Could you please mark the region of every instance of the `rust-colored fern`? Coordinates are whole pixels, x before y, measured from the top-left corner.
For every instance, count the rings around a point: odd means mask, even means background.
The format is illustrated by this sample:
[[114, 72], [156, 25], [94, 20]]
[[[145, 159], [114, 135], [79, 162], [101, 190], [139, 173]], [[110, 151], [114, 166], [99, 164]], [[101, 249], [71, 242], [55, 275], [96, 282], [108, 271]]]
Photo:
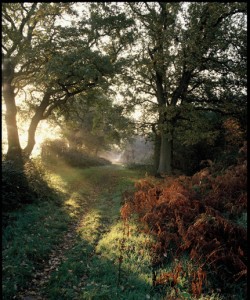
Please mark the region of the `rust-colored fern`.
[[[173, 257], [182, 251], [188, 251], [191, 259], [200, 263], [197, 270], [192, 276], [190, 289], [195, 296], [199, 296], [206, 280], [206, 269], [212, 270], [222, 282], [229, 282], [238, 281], [247, 277], [247, 262], [246, 258], [247, 250], [247, 234], [245, 228], [235, 223], [236, 218], [246, 211], [247, 203], [247, 183], [246, 142], [240, 150], [241, 156], [238, 160], [238, 164], [230, 167], [222, 174], [215, 176], [208, 167], [191, 177], [181, 176], [179, 178], [169, 177], [158, 183], [148, 178], [140, 181], [136, 184], [137, 191], [125, 199], [125, 203], [121, 211], [123, 219], [127, 220], [131, 214], [136, 214], [144, 226], [145, 232], [152, 234], [156, 237], [156, 242], [153, 246], [153, 265], [156, 266], [164, 260], [164, 254], [172, 250]], [[177, 283], [180, 270], [175, 269], [170, 272], [162, 274], [155, 278], [155, 285], [164, 284], [171, 281], [173, 285]]]

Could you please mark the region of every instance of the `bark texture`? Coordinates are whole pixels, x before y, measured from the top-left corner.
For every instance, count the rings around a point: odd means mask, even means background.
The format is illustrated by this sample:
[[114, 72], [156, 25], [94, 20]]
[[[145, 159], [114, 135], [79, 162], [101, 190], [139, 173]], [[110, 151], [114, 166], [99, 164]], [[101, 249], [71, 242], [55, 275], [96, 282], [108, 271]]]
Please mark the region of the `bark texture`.
[[8, 148], [6, 156], [7, 160], [19, 160], [22, 156], [22, 152], [19, 139], [17, 123], [16, 119], [17, 111], [15, 100], [14, 85], [13, 87], [12, 83], [14, 76], [14, 66], [10, 59], [4, 59], [3, 64], [3, 97], [5, 102], [6, 108], [6, 113], [5, 117], [7, 130]]

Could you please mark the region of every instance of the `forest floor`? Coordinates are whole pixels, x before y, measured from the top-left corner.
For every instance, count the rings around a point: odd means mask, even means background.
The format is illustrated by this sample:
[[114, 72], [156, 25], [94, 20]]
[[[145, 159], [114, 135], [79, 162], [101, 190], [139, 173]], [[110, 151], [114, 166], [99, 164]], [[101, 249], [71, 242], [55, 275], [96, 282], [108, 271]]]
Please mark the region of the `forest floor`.
[[[128, 170], [118, 165], [80, 169], [60, 165], [50, 175], [51, 182], [64, 196], [63, 207], [55, 206], [39, 207], [35, 204], [23, 209], [21, 213], [16, 215], [16, 220], [5, 231], [5, 237], [8, 245], [3, 252], [4, 256], [3, 268], [6, 274], [3, 284], [4, 299], [23, 299], [27, 300], [38, 299], [155, 299], [149, 296], [152, 278], [150, 256], [147, 247], [150, 238], [136, 229], [137, 225], [131, 223], [129, 230], [136, 233], [132, 236], [127, 237], [126, 228], [120, 217], [120, 209], [122, 205], [122, 194], [125, 190], [133, 189], [135, 180], [144, 176], [143, 172]], [[40, 214], [34, 217], [33, 212], [39, 208]], [[46, 248], [44, 254], [40, 254], [42, 245]], [[14, 252], [13, 247], [16, 248], [16, 259], [12, 257]], [[28, 250], [22, 256], [20, 248]], [[25, 219], [29, 226], [24, 226]], [[16, 281], [17, 273], [20, 278]], [[39, 241], [35, 238], [39, 236]]]
[[[152, 299], [157, 300], [198, 299], [191, 296], [187, 280], [185, 276], [177, 283], [181, 290], [177, 293], [170, 280], [159, 286], [154, 285], [155, 280], [153, 268], [153, 255], [152, 251], [155, 241], [152, 235], [146, 234], [142, 224], [132, 217], [126, 221], [121, 217], [121, 207], [125, 204], [124, 195], [129, 197], [130, 191], [135, 189], [134, 185], [140, 179], [147, 177], [144, 170], [131, 170], [119, 165], [111, 165], [84, 169], [74, 168], [63, 164], [52, 167], [46, 176], [50, 187], [57, 191], [55, 194], [51, 193], [51, 200], [35, 202], [11, 213], [11, 222], [4, 228], [3, 235], [2, 268], [3, 274], [2, 281], [3, 299], [36, 300], [93, 300], [97, 299], [130, 300]], [[157, 267], [157, 274], [159, 278], [174, 268], [179, 259], [175, 259], [168, 264]], [[217, 291], [199, 296], [200, 300], [210, 299], [217, 300], [239, 298], [222, 298]], [[180, 257], [182, 266], [193, 269], [193, 263], [187, 256]], [[161, 180], [147, 176], [154, 183], [161, 182]]]

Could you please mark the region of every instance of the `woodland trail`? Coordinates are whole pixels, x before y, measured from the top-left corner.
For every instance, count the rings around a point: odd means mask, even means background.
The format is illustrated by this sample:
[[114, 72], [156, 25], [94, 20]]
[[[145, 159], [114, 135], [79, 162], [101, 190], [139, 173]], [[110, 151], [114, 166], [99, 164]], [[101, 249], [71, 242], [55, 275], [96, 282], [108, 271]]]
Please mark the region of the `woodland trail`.
[[69, 250], [74, 244], [76, 236], [77, 229], [79, 225], [79, 221], [78, 223], [72, 224], [63, 238], [63, 242], [54, 249], [51, 253], [48, 260], [44, 262], [44, 266], [43, 270], [38, 271], [34, 273], [33, 278], [29, 284], [28, 288], [24, 290], [19, 292], [13, 299], [34, 300], [43, 300], [48, 299], [41, 295], [41, 291], [48, 282], [50, 278], [52, 272], [54, 272], [62, 262], [66, 259], [65, 252]]
[[[59, 172], [62, 180], [67, 183], [67, 188], [70, 192], [72, 196], [66, 205], [71, 205], [77, 212], [77, 219], [69, 227], [60, 244], [53, 249], [48, 259], [43, 262], [43, 269], [35, 272], [32, 279], [25, 290], [21, 290], [13, 299], [34, 300], [61, 299], [97, 299], [89, 291], [82, 295], [82, 291], [87, 285], [87, 290], [96, 279], [94, 274], [91, 279], [91, 269], [98, 267], [99, 261], [103, 253], [97, 251], [98, 244], [103, 238], [120, 219], [121, 196], [123, 192], [129, 188], [133, 187], [134, 182], [139, 176], [138, 172], [127, 170], [117, 164], [112, 166], [98, 167], [91, 168], [79, 171], [79, 170], [63, 166]], [[78, 264], [77, 271], [74, 277], [74, 270], [70, 267], [70, 263], [74, 264]], [[70, 272], [72, 276], [67, 279], [64, 271], [60, 271], [66, 268]], [[80, 252], [84, 260], [79, 261], [75, 261]], [[108, 290], [108, 285], [103, 284], [102, 290]], [[69, 285], [66, 293], [64, 290], [65, 283]], [[72, 283], [69, 281], [73, 278], [78, 278]], [[77, 247], [79, 250], [77, 254], [74, 252]], [[63, 279], [60, 279], [60, 272], [61, 272]], [[110, 269], [114, 268], [111, 262]], [[92, 263], [90, 262], [97, 260], [97, 262]], [[100, 299], [110, 299], [105, 297]]]

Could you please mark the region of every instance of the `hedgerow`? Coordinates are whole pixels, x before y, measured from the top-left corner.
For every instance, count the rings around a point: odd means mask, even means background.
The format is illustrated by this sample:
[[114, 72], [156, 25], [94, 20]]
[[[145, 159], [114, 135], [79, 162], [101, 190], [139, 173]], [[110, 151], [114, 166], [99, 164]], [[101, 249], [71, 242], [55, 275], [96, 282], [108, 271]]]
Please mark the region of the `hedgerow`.
[[63, 139], [58, 139], [56, 140], [46, 140], [42, 145], [41, 157], [44, 163], [50, 165], [60, 165], [61, 163], [65, 163], [73, 167], [86, 168], [96, 166], [106, 165], [111, 164], [111, 162], [103, 158], [92, 155], [81, 149], [78, 149], [74, 147], [68, 147], [66, 141]]

